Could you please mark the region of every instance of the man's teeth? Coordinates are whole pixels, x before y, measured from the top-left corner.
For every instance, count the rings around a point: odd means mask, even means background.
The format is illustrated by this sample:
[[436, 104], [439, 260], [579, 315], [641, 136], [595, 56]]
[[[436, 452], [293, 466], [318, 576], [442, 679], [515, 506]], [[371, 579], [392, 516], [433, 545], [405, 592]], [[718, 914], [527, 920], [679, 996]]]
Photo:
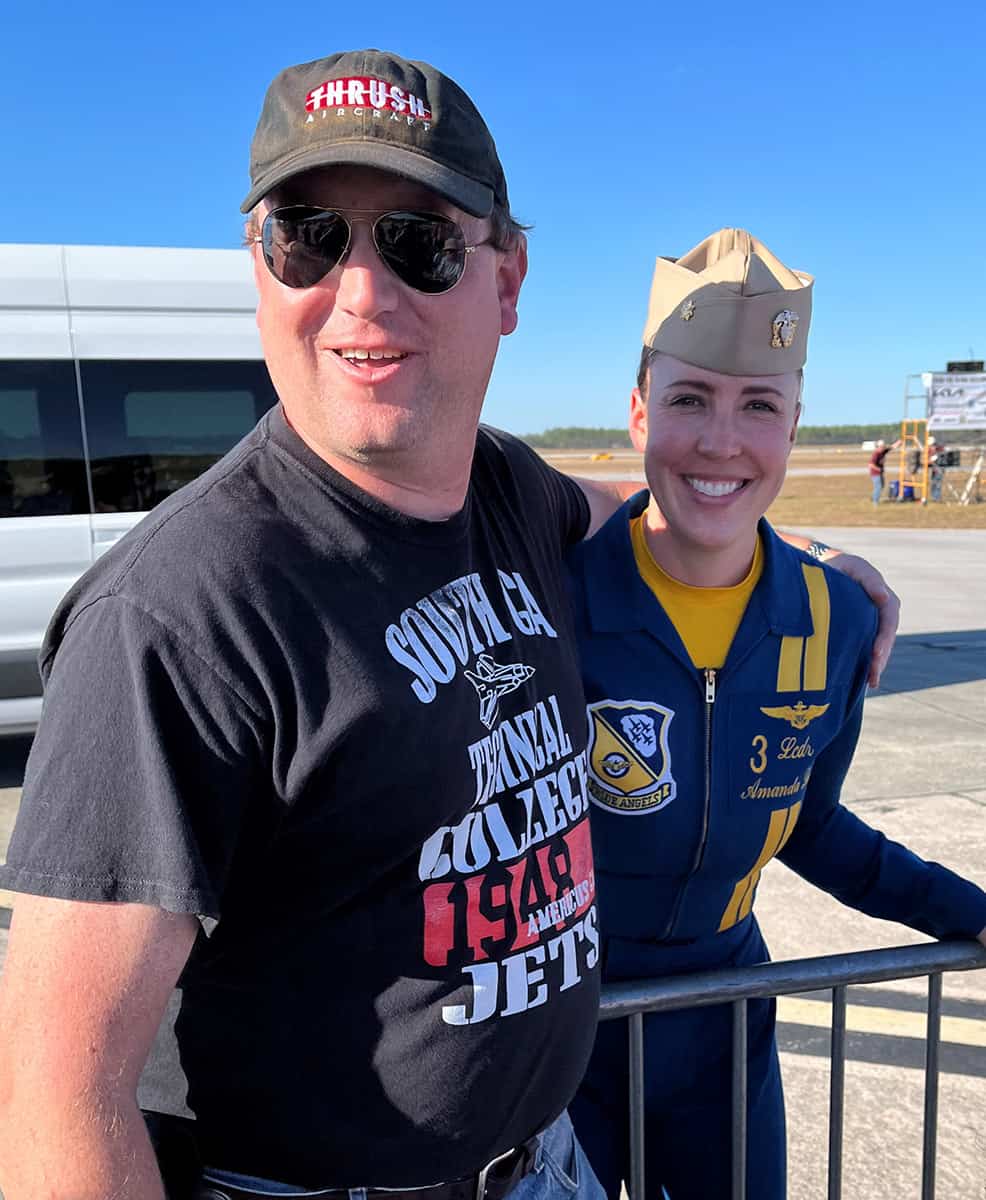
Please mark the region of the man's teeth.
[[686, 481], [690, 486], [701, 494], [713, 497], [720, 497], [734, 493], [743, 486], [743, 481], [710, 481], [686, 476]]
[[404, 352], [392, 351], [368, 350], [352, 348], [353, 349], [342, 349], [338, 351], [341, 357], [351, 360], [359, 360], [388, 361], [401, 360], [407, 356]]

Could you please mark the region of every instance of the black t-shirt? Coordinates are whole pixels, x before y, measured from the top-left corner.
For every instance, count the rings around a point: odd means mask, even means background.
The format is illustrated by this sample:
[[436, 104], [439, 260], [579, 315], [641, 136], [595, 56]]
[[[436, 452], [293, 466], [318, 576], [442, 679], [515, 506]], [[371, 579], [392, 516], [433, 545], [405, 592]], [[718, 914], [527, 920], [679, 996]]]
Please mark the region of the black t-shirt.
[[[55, 617], [42, 655], [46, 709], [27, 769], [20, 815], [0, 881], [5, 887], [80, 900], [136, 901], [207, 917], [182, 978], [175, 1032], [204, 1156], [213, 1165], [302, 1184], [412, 1186], [467, 1173], [550, 1122], [572, 1097], [591, 1047], [598, 998], [597, 937], [586, 792], [584, 707], [560, 565], [564, 546], [583, 535], [589, 515], [581, 492], [515, 439], [481, 428], [465, 508], [445, 523], [399, 515], [353, 486], [305, 447], [276, 408], [228, 457], [157, 509], [75, 587]], [[154, 1108], [183, 1112], [184, 1078], [159, 1083]]]

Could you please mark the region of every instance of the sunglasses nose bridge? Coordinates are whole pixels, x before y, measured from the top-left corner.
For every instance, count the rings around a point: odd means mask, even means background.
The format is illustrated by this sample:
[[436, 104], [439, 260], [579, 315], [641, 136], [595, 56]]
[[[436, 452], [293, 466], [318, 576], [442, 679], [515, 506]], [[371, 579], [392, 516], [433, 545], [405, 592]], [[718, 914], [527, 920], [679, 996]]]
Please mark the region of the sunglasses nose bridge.
[[[357, 244], [371, 248], [379, 258], [379, 246], [376, 235], [376, 228], [379, 217], [357, 216], [343, 215], [347, 233], [346, 246], [339, 262], [344, 263]], [[359, 226], [365, 227], [364, 231], [360, 232]]]
[[[335, 300], [338, 305], [366, 319], [395, 307], [400, 296], [396, 277], [381, 255], [375, 237], [375, 220], [361, 217], [347, 218], [348, 238], [345, 250], [332, 272], [335, 283]], [[360, 225], [368, 226], [365, 230], [356, 228]]]
[[382, 257], [376, 234], [376, 227], [378, 218], [345, 216], [346, 234], [346, 244], [336, 264], [337, 268], [347, 267], [355, 259], [352, 265], [377, 268], [386, 268], [386, 264]]

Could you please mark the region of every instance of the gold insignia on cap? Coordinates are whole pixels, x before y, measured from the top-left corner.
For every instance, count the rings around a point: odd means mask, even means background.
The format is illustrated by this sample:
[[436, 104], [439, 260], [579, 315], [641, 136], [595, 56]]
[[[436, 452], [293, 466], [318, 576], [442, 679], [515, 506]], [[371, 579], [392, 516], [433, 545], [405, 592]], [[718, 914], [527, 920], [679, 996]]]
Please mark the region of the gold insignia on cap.
[[812, 276], [786, 267], [763, 243], [745, 230], [724, 227], [711, 235], [678, 259], [658, 258], [655, 264], [649, 304], [642, 340], [643, 346], [706, 369], [737, 376], [779, 375], [800, 369], [805, 363], [811, 314]]
[[793, 345], [800, 319], [797, 313], [790, 309], [784, 309], [776, 314], [772, 323], [771, 347], [777, 349], [788, 349]]

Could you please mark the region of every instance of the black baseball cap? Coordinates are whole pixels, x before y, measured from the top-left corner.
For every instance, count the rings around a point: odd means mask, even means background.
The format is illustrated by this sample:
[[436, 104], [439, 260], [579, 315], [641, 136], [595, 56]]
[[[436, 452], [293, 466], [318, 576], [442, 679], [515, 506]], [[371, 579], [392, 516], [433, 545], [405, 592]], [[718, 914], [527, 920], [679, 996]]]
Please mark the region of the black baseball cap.
[[371, 49], [344, 52], [282, 70], [268, 88], [251, 147], [250, 173], [252, 186], [240, 209], [246, 214], [270, 191], [296, 174], [318, 167], [347, 164], [376, 167], [427, 186], [473, 216], [487, 217], [496, 201], [507, 207], [507, 187], [492, 135], [471, 99], [454, 81], [425, 62], [407, 60], [390, 53]]

